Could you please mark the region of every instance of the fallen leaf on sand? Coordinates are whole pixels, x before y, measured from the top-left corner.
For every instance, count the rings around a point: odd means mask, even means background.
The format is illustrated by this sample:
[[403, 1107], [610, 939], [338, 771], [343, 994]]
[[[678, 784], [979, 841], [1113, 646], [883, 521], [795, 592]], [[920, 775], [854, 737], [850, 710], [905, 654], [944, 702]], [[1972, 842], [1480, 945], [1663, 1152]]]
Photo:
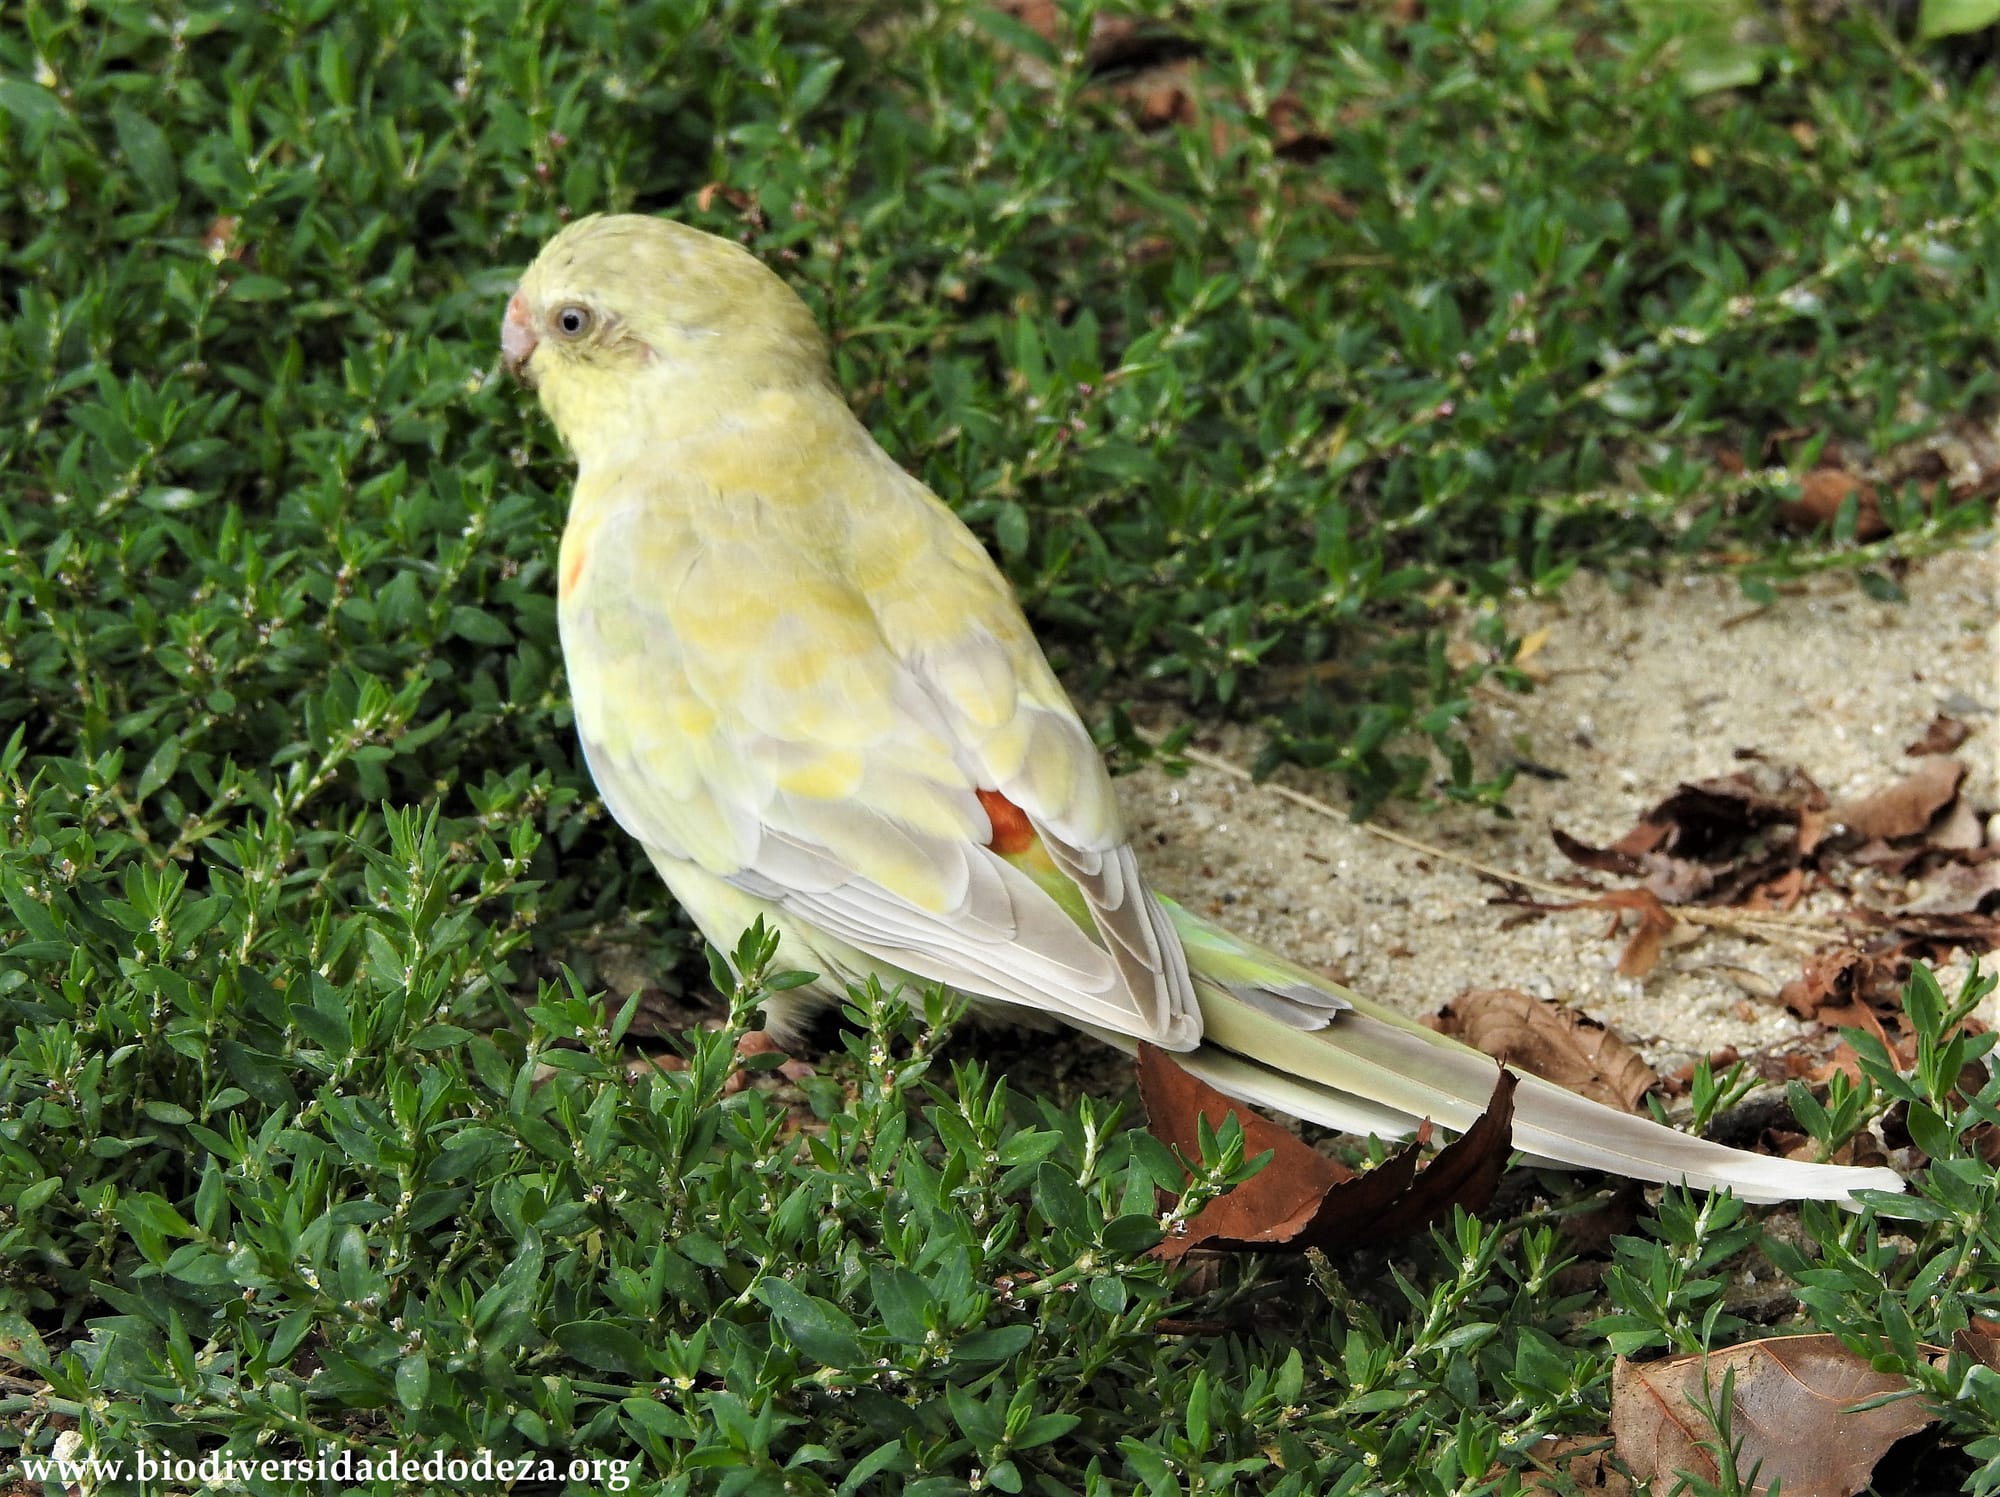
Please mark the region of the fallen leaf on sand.
[[1859, 996], [1870, 989], [1876, 965], [1865, 953], [1852, 948], [1834, 948], [1813, 953], [1805, 961], [1801, 976], [1786, 984], [1780, 991], [1779, 998], [1791, 1012], [1802, 1018], [1815, 1018], [1827, 1005], [1842, 1006], [1858, 1001]]
[[1513, 989], [1478, 989], [1464, 993], [1440, 1010], [1430, 1025], [1516, 1067], [1625, 1112], [1638, 1112], [1640, 1099], [1657, 1083], [1657, 1076], [1641, 1057], [1612, 1030], [1577, 1010], [1540, 1000]]
[[2000, 858], [1989, 858], [1977, 863], [1949, 864], [1933, 873], [1929, 881], [1930, 891], [1905, 908], [1908, 913], [1926, 915], [1967, 915], [1993, 909], [2000, 892]]
[[1636, 922], [1635, 928], [1620, 956], [1617, 966], [1618, 975], [1635, 979], [1646, 977], [1657, 965], [1663, 943], [1674, 927], [1674, 919], [1651, 888], [1612, 891], [1600, 896], [1594, 903], [1602, 907], [1634, 913]]
[[1647, 976], [1657, 964], [1663, 947], [1675, 933], [1677, 921], [1653, 887], [1604, 891], [1592, 899], [1556, 903], [1532, 901], [1509, 895], [1494, 902], [1511, 904], [1525, 911], [1514, 923], [1565, 911], [1602, 910], [1613, 912], [1615, 917], [1606, 933], [1607, 938], [1618, 930], [1622, 913], [1633, 913], [1637, 921], [1617, 964], [1619, 975], [1639, 980]]
[[1767, 910], [1789, 911], [1795, 908], [1807, 890], [1807, 877], [1803, 868], [1792, 868], [1751, 889], [1743, 902], [1743, 907], [1752, 911]]
[[1718, 1437], [1712, 1411], [1723, 1396], [1725, 1378], [1731, 1378], [1730, 1436], [1741, 1443], [1734, 1463], [1749, 1492], [1766, 1493], [1781, 1482], [1785, 1497], [1848, 1497], [1867, 1488], [1875, 1465], [1894, 1442], [1927, 1426], [1936, 1415], [1914, 1396], [1856, 1412], [1854, 1406], [1910, 1387], [1904, 1378], [1878, 1372], [1830, 1334], [1774, 1338], [1737, 1346], [1704, 1357], [1699, 1354], [1640, 1364], [1620, 1358], [1613, 1372], [1611, 1424], [1620, 1457], [1640, 1483], [1686, 1475], [1714, 1483], [1720, 1477], [1713, 1449]]
[[1983, 847], [1985, 839], [1983, 819], [1964, 796], [1955, 797], [1947, 813], [1932, 824], [1925, 839], [1929, 846], [1938, 850], [1961, 854], [1975, 854]]
[[1641, 855], [1620, 850], [1617, 846], [1597, 847], [1582, 841], [1558, 827], [1551, 827], [1551, 836], [1559, 851], [1573, 863], [1590, 870], [1622, 876], [1637, 877], [1646, 872], [1646, 863]]
[[1647, 812], [1627, 834], [1609, 847], [1596, 848], [1558, 829], [1551, 830], [1558, 849], [1573, 862], [1596, 871], [1645, 879], [1646, 887], [1666, 903], [1735, 903], [1745, 892], [1787, 871], [1816, 843], [1826, 798], [1819, 786], [1798, 769], [1760, 764], [1753, 770], [1682, 785]]
[[1923, 759], [1909, 775], [1886, 789], [1836, 804], [1830, 811], [1831, 819], [1843, 826], [1850, 837], [1862, 842], [1891, 841], [1920, 834], [1955, 796], [1967, 770], [1963, 763], [1950, 757], [1935, 756]]
[[[1958, 950], [1989, 951], [2000, 938], [2000, 847], [1988, 847], [1983, 811], [1961, 793], [1968, 773], [1964, 761], [1941, 754], [1922, 758], [1896, 784], [1834, 804], [1805, 772], [1746, 754], [1750, 767], [1733, 775], [1680, 785], [1616, 842], [1597, 848], [1554, 828], [1555, 845], [1573, 862], [1598, 873], [1643, 880], [1642, 887], [1599, 892], [1569, 905], [1533, 905], [1537, 917], [1558, 908], [1622, 907], [1639, 917], [1619, 962], [1621, 975], [1645, 976], [1674, 936], [1673, 909], [1682, 904], [1790, 910], [1815, 893], [1846, 894], [1857, 902], [1844, 915], [1850, 926], [1839, 947], [1818, 953], [1781, 997], [1800, 1016], [1841, 1023], [1819, 1009], [1872, 1007], [1892, 1033], [1900, 1033], [1898, 990], [1913, 961], [1942, 961]], [[1885, 877], [1926, 880], [1889, 909], [1878, 908]], [[1937, 742], [1954, 736], [1940, 728]]]
[[1902, 911], [1888, 913], [1860, 908], [1851, 917], [1859, 924], [1870, 925], [1885, 932], [1879, 948], [1882, 953], [1904, 960], [1940, 961], [1954, 948], [1986, 953], [2000, 948], [2000, 914]]
[[1760, 766], [1760, 773], [1744, 772], [1683, 784], [1644, 814], [1636, 826], [1607, 851], [1635, 858], [1657, 852], [1705, 862], [1730, 857], [1747, 838], [1768, 827], [1797, 823], [1801, 811], [1826, 805], [1824, 792], [1800, 770]]
[[1180, 1234], [1161, 1243], [1151, 1252], [1172, 1262], [1194, 1248], [1245, 1250], [1338, 1250], [1384, 1242], [1417, 1231], [1448, 1215], [1454, 1205], [1477, 1211], [1490, 1200], [1508, 1158], [1514, 1077], [1498, 1066], [1496, 1088], [1485, 1113], [1465, 1134], [1439, 1151], [1426, 1168], [1418, 1166], [1428, 1124], [1411, 1145], [1362, 1175], [1315, 1151], [1291, 1133], [1219, 1093], [1177, 1065], [1166, 1051], [1141, 1043], [1137, 1066], [1138, 1082], [1153, 1135], [1188, 1158], [1197, 1157], [1201, 1118], [1216, 1128], [1233, 1112], [1243, 1126], [1246, 1159], [1271, 1150], [1273, 1157], [1261, 1172], [1208, 1204]]
[[1939, 712], [1931, 721], [1917, 740], [1906, 746], [1905, 753], [1913, 757], [1924, 757], [1951, 753], [1963, 744], [1972, 731], [1963, 721]]

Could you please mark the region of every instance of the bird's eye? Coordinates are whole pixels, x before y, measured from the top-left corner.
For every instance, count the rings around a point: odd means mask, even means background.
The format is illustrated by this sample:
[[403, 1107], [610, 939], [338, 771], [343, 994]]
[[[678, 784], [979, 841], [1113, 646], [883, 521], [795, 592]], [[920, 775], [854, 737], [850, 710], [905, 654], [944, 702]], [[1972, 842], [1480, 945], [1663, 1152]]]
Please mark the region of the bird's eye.
[[593, 315], [587, 307], [574, 303], [561, 306], [554, 314], [553, 325], [562, 336], [573, 339], [580, 337], [587, 333], [593, 325]]

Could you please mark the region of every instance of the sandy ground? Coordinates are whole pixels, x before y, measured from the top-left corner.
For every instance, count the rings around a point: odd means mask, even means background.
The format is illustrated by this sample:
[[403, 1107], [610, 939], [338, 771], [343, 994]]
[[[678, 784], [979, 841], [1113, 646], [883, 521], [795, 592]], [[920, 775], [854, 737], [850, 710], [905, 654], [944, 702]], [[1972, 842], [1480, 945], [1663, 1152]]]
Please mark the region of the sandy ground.
[[[2000, 545], [1923, 561], [1904, 580], [1908, 604], [1874, 602], [1847, 575], [1812, 579], [1759, 611], [1728, 578], [1689, 575], [1621, 596], [1595, 577], [1577, 577], [1555, 601], [1522, 603], [1512, 623], [1520, 636], [1549, 629], [1533, 662], [1548, 678], [1533, 695], [1482, 695], [1471, 728], [1489, 762], [1512, 752], [1564, 773], [1564, 780], [1519, 779], [1509, 798], [1513, 822], [1479, 810], [1385, 807], [1378, 821], [1469, 859], [1549, 880], [1577, 873], [1550, 842], [1552, 825], [1598, 845], [1615, 840], [1679, 782], [1737, 771], [1742, 749], [1801, 766], [1834, 798], [1891, 784], [1912, 765], [1903, 750], [1941, 710], [1975, 730], [1957, 753], [1972, 766], [1964, 792], [2000, 839], [2000, 613]], [[1772, 996], [1799, 968], [1799, 951], [1714, 931], [1673, 949], [1643, 983], [1616, 975], [1622, 937], [1607, 937], [1605, 915], [1581, 911], [1514, 924], [1518, 912], [1491, 902], [1496, 888], [1463, 868], [1398, 847], [1209, 768], [1176, 779], [1153, 767], [1119, 782], [1144, 867], [1161, 891], [1409, 1013], [1427, 1013], [1470, 987], [1511, 987], [1575, 1005], [1614, 1026], [1661, 1067], [1724, 1047], [1774, 1044], [1802, 1028]], [[1243, 765], [1254, 761], [1260, 737], [1251, 727], [1203, 731], [1195, 744]], [[1343, 806], [1334, 778], [1286, 769], [1276, 779]]]

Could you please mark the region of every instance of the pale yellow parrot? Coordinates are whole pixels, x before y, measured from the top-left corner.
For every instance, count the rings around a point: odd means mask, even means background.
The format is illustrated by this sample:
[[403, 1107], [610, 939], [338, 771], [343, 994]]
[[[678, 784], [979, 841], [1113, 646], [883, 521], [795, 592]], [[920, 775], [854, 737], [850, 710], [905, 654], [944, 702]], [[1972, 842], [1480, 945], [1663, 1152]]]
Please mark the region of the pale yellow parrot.
[[[759, 915], [780, 934], [780, 964], [819, 975], [814, 984], [773, 997], [766, 1017], [780, 1032], [858, 979], [946, 984], [971, 996], [1054, 1017], [1126, 1049], [1150, 1040], [1224, 1093], [1336, 1128], [1394, 1138], [1426, 1118], [1460, 1132], [1480, 1115], [1497, 1082], [1495, 1063], [1154, 896], [1136, 864], [1104, 766], [1000, 572], [965, 524], [881, 449], [844, 402], [813, 314], [775, 274], [737, 245], [664, 219], [619, 214], [578, 220], [545, 246], [505, 308], [504, 361], [531, 383], [579, 466], [559, 563], [559, 624], [579, 732], [601, 795], [709, 940], [726, 953]], [[1895, 1172], [1784, 1161], [1727, 1148], [1601, 1106], [1526, 1075], [1515, 1097], [1514, 1144], [1542, 1161], [1700, 1187], [1729, 1187], [1750, 1200], [1846, 1199], [1855, 1188], [1902, 1189]]]

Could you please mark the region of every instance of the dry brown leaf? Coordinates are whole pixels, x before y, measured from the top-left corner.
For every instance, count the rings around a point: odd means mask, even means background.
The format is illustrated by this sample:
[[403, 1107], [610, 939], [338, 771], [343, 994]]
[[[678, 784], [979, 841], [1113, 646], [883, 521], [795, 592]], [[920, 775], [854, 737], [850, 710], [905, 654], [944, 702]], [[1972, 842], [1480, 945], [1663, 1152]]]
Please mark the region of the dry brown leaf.
[[629, 1056], [624, 1062], [624, 1074], [628, 1080], [637, 1081], [654, 1071], [669, 1072], [682, 1072], [688, 1069], [686, 1059], [676, 1054], [665, 1052], [661, 1053], [645, 1053]]
[[1725, 1378], [1733, 1373], [1731, 1434], [1740, 1444], [1735, 1467], [1754, 1493], [1765, 1493], [1781, 1481], [1785, 1497], [1847, 1497], [1866, 1488], [1876, 1464], [1894, 1442], [1927, 1426], [1937, 1416], [1913, 1396], [1857, 1412], [1854, 1405], [1909, 1388], [1906, 1379], [1881, 1373], [1830, 1335], [1770, 1338], [1704, 1356], [1696, 1354], [1638, 1365], [1620, 1357], [1613, 1372], [1611, 1424], [1621, 1459], [1640, 1483], [1688, 1474], [1712, 1482], [1720, 1474], [1712, 1448], [1718, 1438], [1710, 1411], [1721, 1397]]
[[1950, 863], [1934, 872], [1929, 879], [1927, 892], [1907, 908], [1907, 913], [1927, 915], [1976, 914], [2000, 892], [2000, 858], [1988, 858], [1976, 863]]
[[1967, 1327], [1958, 1331], [1953, 1338], [1953, 1349], [1959, 1351], [1995, 1371], [2000, 1371], [2000, 1322], [1980, 1316], [1971, 1316]]
[[1317, 126], [1310, 111], [1296, 92], [1287, 90], [1271, 101], [1266, 117], [1271, 133], [1273, 151], [1278, 156], [1294, 160], [1311, 160], [1323, 155], [1332, 145], [1332, 138]]
[[1955, 949], [1968, 949], [1984, 952], [2000, 949], [2000, 914], [1903, 911], [1890, 914], [1858, 908], [1849, 917], [1860, 923], [1869, 924], [1891, 933], [1889, 940], [1880, 948], [1880, 954], [1890, 958], [1936, 960]]
[[1558, 827], [1551, 827], [1551, 837], [1560, 852], [1572, 862], [1593, 871], [1631, 877], [1641, 876], [1646, 871], [1646, 863], [1640, 855], [1622, 851], [1616, 847], [1599, 848], [1585, 843]]
[[[1107, 83], [1110, 92], [1129, 106], [1140, 129], [1154, 132], [1172, 126], [1196, 127], [1207, 114], [1211, 149], [1219, 156], [1228, 152], [1241, 135], [1227, 110], [1211, 107], [1221, 90], [1195, 56], [1168, 56]], [[1329, 136], [1317, 128], [1308, 109], [1296, 94], [1286, 90], [1268, 103], [1264, 115], [1274, 155], [1291, 160], [1310, 160], [1322, 155], [1331, 143]]]
[[1278, 1245], [1296, 1236], [1334, 1186], [1354, 1178], [1354, 1171], [1310, 1148], [1289, 1131], [1219, 1093], [1176, 1064], [1167, 1053], [1142, 1042], [1137, 1057], [1137, 1082], [1147, 1111], [1148, 1127], [1157, 1139], [1191, 1159], [1197, 1157], [1201, 1118], [1217, 1129], [1231, 1113], [1239, 1119], [1244, 1134], [1246, 1159], [1271, 1150], [1274, 1159], [1257, 1175], [1208, 1204], [1181, 1236], [1164, 1241], [1153, 1252], [1171, 1260], [1218, 1237], [1228, 1241]]
[[1615, 846], [1622, 850], [1640, 853], [1657, 850], [1700, 861], [1715, 861], [1730, 856], [1752, 835], [1772, 826], [1795, 825], [1802, 812], [1825, 807], [1826, 795], [1812, 779], [1796, 767], [1761, 764], [1753, 769], [1682, 785], [1643, 816], [1638, 826]]
[[1649, 888], [1608, 891], [1588, 900], [1557, 903], [1531, 901], [1504, 895], [1492, 902], [1510, 904], [1530, 912], [1518, 918], [1515, 923], [1559, 912], [1596, 909], [1615, 913], [1605, 937], [1615, 935], [1620, 925], [1617, 916], [1630, 911], [1636, 918], [1636, 926], [1620, 956], [1617, 970], [1623, 976], [1642, 979], [1656, 967], [1662, 947], [1675, 933], [1676, 921], [1659, 896]]
[[1434, 1027], [1518, 1068], [1623, 1111], [1638, 1112], [1640, 1098], [1657, 1083], [1657, 1076], [1636, 1052], [1611, 1030], [1583, 1013], [1510, 989], [1469, 990], [1439, 1011]]
[[1598, 906], [1633, 912], [1637, 924], [1618, 961], [1617, 970], [1620, 976], [1637, 979], [1648, 976], [1657, 964], [1663, 942], [1674, 927], [1674, 919], [1651, 889], [1610, 891], [1592, 902]]
[[1407, 1170], [1393, 1175], [1384, 1167], [1372, 1170], [1332, 1190], [1318, 1217], [1301, 1239], [1303, 1243], [1332, 1251], [1377, 1244], [1416, 1233], [1448, 1218], [1456, 1206], [1477, 1213], [1491, 1202], [1512, 1152], [1511, 1125], [1516, 1076], [1504, 1067], [1496, 1069], [1496, 1084], [1483, 1113], [1467, 1132], [1439, 1150], [1426, 1166], [1417, 1169], [1417, 1153], [1428, 1127], [1397, 1158], [1408, 1161]]
[[1887, 789], [1839, 803], [1830, 810], [1834, 820], [1844, 826], [1849, 836], [1858, 841], [1892, 841], [1921, 834], [1956, 795], [1967, 769], [1961, 761], [1947, 756], [1935, 756], [1923, 759], [1911, 773]]
[[1964, 797], [1956, 797], [1945, 815], [1930, 831], [1925, 840], [1930, 848], [1959, 854], [1975, 852], [1985, 844], [1984, 820]]
[[711, 211], [719, 199], [735, 214], [740, 222], [751, 230], [760, 232], [767, 227], [767, 221], [760, 201], [748, 191], [719, 181], [711, 181], [701, 186], [696, 195], [697, 208], [704, 213]]
[[1870, 541], [1888, 534], [1889, 528], [1882, 516], [1874, 487], [1856, 476], [1838, 468], [1819, 468], [1802, 477], [1800, 498], [1778, 505], [1778, 515], [1785, 524], [1797, 529], [1809, 529], [1833, 523], [1849, 494], [1857, 494], [1854, 536], [1859, 541]]
[[1935, 715], [1918, 739], [1906, 746], [1905, 753], [1913, 758], [1948, 754], [1960, 747], [1971, 734], [1971, 728], [1959, 719], [1940, 713]]
[[1826, 1030], [1857, 1029], [1874, 1038], [1903, 1070], [1914, 1066], [1916, 1059], [1915, 1039], [1898, 1029], [1893, 1031], [1885, 1025], [1881, 1014], [1874, 1005], [1863, 1001], [1854, 1001], [1840, 1005], [1829, 1005], [1819, 1010], [1815, 1017]]
[[1794, 867], [1751, 889], [1742, 906], [1749, 910], [1776, 910], [1789, 911], [1796, 907], [1806, 890], [1806, 870]]
[[1866, 954], [1851, 948], [1836, 948], [1813, 953], [1806, 959], [1801, 976], [1785, 984], [1778, 997], [1790, 1011], [1802, 1018], [1815, 1018], [1828, 1004], [1843, 1006], [1854, 1002], [1867, 991], [1875, 972], [1875, 964]]
[[1734, 903], [1750, 890], [1789, 870], [1807, 850], [1806, 838], [1818, 839], [1816, 819], [1827, 803], [1823, 790], [1797, 768], [1758, 764], [1753, 770], [1683, 785], [1647, 812], [1629, 833], [1607, 848], [1592, 847], [1561, 831], [1551, 832], [1558, 847], [1570, 860], [1597, 871], [1645, 879], [1647, 888], [1665, 904]]
[[1428, 1124], [1413, 1143], [1372, 1170], [1360, 1175], [1309, 1147], [1291, 1133], [1218, 1092], [1177, 1065], [1168, 1053], [1142, 1042], [1138, 1052], [1137, 1078], [1153, 1135], [1190, 1158], [1196, 1155], [1201, 1117], [1216, 1127], [1233, 1112], [1244, 1129], [1246, 1158], [1270, 1149], [1275, 1157], [1257, 1175], [1208, 1204], [1181, 1234], [1152, 1249], [1156, 1256], [1175, 1261], [1193, 1248], [1240, 1250], [1338, 1250], [1390, 1240], [1427, 1227], [1459, 1205], [1477, 1211], [1490, 1200], [1510, 1151], [1513, 1076], [1498, 1066], [1496, 1089], [1485, 1113], [1465, 1134], [1439, 1151], [1426, 1168], [1417, 1167]]
[[1614, 1465], [1609, 1434], [1589, 1436], [1565, 1436], [1546, 1439], [1528, 1453], [1533, 1466], [1521, 1472], [1521, 1490], [1525, 1493], [1603, 1494], [1607, 1497], [1628, 1497], [1633, 1490], [1631, 1480]]

